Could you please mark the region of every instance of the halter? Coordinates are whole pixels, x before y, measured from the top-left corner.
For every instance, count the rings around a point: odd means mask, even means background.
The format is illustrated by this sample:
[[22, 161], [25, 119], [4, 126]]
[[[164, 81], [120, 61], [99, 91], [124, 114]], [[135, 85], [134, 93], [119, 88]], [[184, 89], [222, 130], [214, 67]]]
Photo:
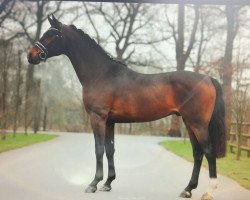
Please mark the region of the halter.
[[[48, 54], [49, 53], [47, 49], [41, 42], [37, 41], [34, 43], [34, 47], [35, 45], [40, 51], [38, 55], [40, 59], [40, 60], [45, 62], [47, 58]], [[61, 32], [63, 31], [56, 28], [52, 27], [48, 29], [51, 30], [56, 30], [58, 32], [63, 33]], [[63, 37], [58, 35], [57, 35], [59, 37]]]

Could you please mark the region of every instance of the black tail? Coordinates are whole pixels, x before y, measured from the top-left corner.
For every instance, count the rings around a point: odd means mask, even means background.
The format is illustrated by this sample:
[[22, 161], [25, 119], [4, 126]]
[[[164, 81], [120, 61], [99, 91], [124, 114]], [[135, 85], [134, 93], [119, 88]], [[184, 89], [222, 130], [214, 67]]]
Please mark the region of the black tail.
[[216, 79], [212, 78], [211, 79], [216, 91], [216, 100], [214, 109], [209, 126], [209, 133], [211, 142], [217, 158], [224, 157], [226, 153], [226, 136], [225, 117], [225, 109], [224, 102], [222, 94], [222, 89], [220, 84]]

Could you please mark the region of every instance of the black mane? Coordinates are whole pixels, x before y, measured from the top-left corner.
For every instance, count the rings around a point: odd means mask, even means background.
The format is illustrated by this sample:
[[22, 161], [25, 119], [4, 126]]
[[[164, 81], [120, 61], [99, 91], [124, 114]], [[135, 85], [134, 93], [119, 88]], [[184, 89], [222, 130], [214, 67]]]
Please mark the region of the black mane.
[[72, 25], [70, 25], [71, 28], [76, 31], [79, 35], [85, 39], [87, 39], [93, 46], [98, 52], [105, 56], [113, 62], [120, 64], [126, 67], [127, 67], [127, 65], [121, 61], [119, 60], [118, 60], [111, 55], [103, 49], [100, 45], [96, 43], [97, 42], [82, 30], [81, 29], [77, 29], [76, 26]]

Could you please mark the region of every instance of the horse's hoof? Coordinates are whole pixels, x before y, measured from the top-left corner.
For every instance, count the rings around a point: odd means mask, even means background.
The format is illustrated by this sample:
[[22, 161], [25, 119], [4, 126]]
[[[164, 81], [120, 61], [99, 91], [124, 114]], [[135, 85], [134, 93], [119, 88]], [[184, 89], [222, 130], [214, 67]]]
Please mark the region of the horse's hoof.
[[85, 193], [92, 193], [96, 192], [97, 188], [96, 186], [89, 186], [85, 189]]
[[208, 193], [203, 194], [203, 197], [202, 195], [201, 200], [214, 200], [214, 198], [212, 194], [207, 192]]
[[192, 197], [192, 193], [188, 191], [186, 191], [184, 190], [180, 195], [181, 198], [191, 198]]
[[108, 192], [113, 188], [109, 185], [102, 185], [104, 186], [99, 189], [100, 191], [104, 191]]

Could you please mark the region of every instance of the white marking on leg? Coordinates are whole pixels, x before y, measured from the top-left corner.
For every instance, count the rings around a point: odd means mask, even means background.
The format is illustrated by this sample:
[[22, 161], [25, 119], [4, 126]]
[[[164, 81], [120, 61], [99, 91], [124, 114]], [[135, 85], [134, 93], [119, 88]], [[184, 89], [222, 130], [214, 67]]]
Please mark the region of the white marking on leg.
[[218, 182], [217, 178], [211, 178], [209, 182], [209, 185], [206, 193], [204, 194], [203, 195], [201, 199], [202, 200], [214, 200], [214, 198], [213, 194], [216, 188], [217, 190], [218, 186]]
[[211, 178], [209, 184], [208, 192], [213, 193], [215, 189], [217, 189], [219, 184], [217, 178]]

